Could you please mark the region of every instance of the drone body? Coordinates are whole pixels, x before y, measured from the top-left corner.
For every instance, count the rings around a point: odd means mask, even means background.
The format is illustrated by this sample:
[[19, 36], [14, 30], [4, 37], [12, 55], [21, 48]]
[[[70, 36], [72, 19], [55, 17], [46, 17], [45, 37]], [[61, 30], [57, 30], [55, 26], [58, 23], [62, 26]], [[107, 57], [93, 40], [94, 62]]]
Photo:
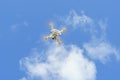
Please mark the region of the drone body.
[[64, 28], [61, 30], [55, 29], [53, 23], [51, 23], [49, 24], [51, 31], [50, 30], [51, 33], [49, 35], [44, 37], [45, 40], [52, 39], [52, 40], [56, 40], [59, 45], [62, 43], [59, 36], [62, 35], [63, 32], [66, 32], [66, 28]]

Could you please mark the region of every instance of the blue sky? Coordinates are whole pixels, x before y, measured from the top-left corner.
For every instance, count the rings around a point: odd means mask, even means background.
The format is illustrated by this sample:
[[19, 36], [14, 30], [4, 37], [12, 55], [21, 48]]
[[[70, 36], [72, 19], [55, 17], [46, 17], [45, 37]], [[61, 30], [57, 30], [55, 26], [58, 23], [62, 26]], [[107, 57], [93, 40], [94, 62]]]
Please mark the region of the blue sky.
[[[106, 0], [98, 0], [100, 1], [92, 0], [58, 0], [51, 0], [53, 1], [47, 0], [6, 0], [2, 1], [2, 0], [0, 2], [0, 64], [1, 62], [0, 69], [0, 79], [3, 80], [32, 80], [33, 79], [28, 79], [26, 78], [30, 77], [27, 70], [24, 70], [25, 64], [21, 69], [20, 65], [21, 66], [20, 62], [23, 58], [33, 56], [35, 52], [34, 50], [38, 49], [37, 50], [38, 54], [41, 55], [41, 51], [45, 51], [46, 54], [48, 51], [52, 51], [49, 48], [51, 44], [54, 48], [55, 45], [53, 45], [53, 41], [47, 41], [50, 43], [48, 43], [42, 39], [43, 36], [49, 33], [48, 23], [52, 20], [55, 24], [55, 27], [60, 29], [61, 25], [65, 25], [68, 29], [66, 33], [65, 34], [61, 36], [62, 41], [64, 44], [64, 48], [66, 52], [70, 53], [72, 52], [67, 51], [66, 46], [70, 46], [73, 45], [77, 46], [80, 50], [84, 50], [84, 51], [82, 55], [86, 57], [84, 60], [84, 58], [80, 56], [83, 60], [83, 61], [87, 59], [89, 62], [86, 62], [86, 66], [89, 63], [90, 63], [94, 69], [95, 66], [97, 68], [95, 69], [97, 73], [93, 74], [90, 80], [94, 80], [93, 78], [95, 75], [96, 79], [95, 80], [118, 80], [120, 79], [119, 73], [120, 75], [120, 61], [118, 57], [119, 57], [120, 53], [120, 42], [119, 44], [120, 38], [119, 39], [120, 30], [119, 32], [120, 28], [119, 29], [120, 24], [119, 20], [120, 16], [119, 5], [120, 2], [118, 0], [114, 1]], [[97, 56], [96, 54], [96, 50], [99, 51]], [[85, 78], [79, 78], [81, 79], [88, 80]], [[26, 61], [23, 60], [22, 62], [25, 63]], [[32, 78], [34, 79], [33, 80], [37, 80], [36, 78]], [[96, 32], [94, 34], [94, 31], [98, 31]], [[92, 32], [90, 31], [92, 28]], [[34, 60], [32, 59], [30, 58], [30, 60]], [[45, 80], [43, 79], [41, 78], [41, 80]], [[73, 19], [74, 16], [75, 19]], [[55, 53], [54, 50], [53, 53]], [[80, 64], [79, 61], [78, 64]], [[75, 79], [74, 76], [73, 79]], [[107, 50], [110, 49], [112, 50]], [[94, 64], [93, 66], [92, 63]]]

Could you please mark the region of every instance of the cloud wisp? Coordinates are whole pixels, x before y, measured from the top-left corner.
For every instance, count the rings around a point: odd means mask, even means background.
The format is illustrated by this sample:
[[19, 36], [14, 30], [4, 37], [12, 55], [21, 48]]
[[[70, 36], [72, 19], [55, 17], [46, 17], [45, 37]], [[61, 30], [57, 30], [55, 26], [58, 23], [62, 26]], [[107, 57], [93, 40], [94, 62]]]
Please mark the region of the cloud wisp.
[[94, 62], [91, 61], [84, 57], [83, 52], [80, 48], [74, 45], [68, 46], [57, 46], [53, 44], [52, 43], [52, 48], [50, 45], [49, 49], [43, 54], [46, 54], [46, 58], [44, 62], [43, 59], [39, 56], [41, 56], [41, 53], [40, 53], [33, 57], [29, 57], [23, 58], [24, 59], [20, 60], [20, 64], [24, 69], [31, 80], [35, 80], [33, 79], [38, 78], [40, 79], [41, 77], [41, 80], [95, 80], [96, 76], [96, 67], [94, 63]]
[[107, 20], [103, 21], [105, 20], [99, 20], [101, 21], [97, 22], [93, 19], [90, 17], [89, 17], [83, 13], [84, 14], [80, 15], [75, 11], [74, 10], [70, 11], [69, 15], [67, 15], [66, 19], [65, 17], [64, 23], [70, 27], [75, 28], [74, 30], [75, 30], [79, 28], [85, 32], [89, 33], [91, 35], [88, 35], [92, 38], [89, 40], [88, 41], [88, 42], [83, 43], [83, 47], [86, 51], [89, 56], [90, 57], [95, 60], [98, 60], [102, 62], [103, 63], [104, 63], [108, 60], [109, 60], [111, 55], [117, 56], [115, 57], [118, 59], [120, 59], [120, 55], [118, 50], [112, 45], [110, 45], [112, 44], [108, 42], [107, 37], [106, 30], [108, 26], [107, 24]]
[[83, 13], [80, 15], [75, 11], [73, 10], [71, 11], [70, 12], [64, 19], [61, 19], [64, 21], [65, 25], [70, 27], [74, 29], [75, 30], [79, 28], [84, 30], [84, 32], [88, 32], [93, 36], [96, 32], [96, 30], [94, 24], [94, 20], [90, 17], [89, 17]]
[[20, 29], [22, 29], [29, 26], [28, 22], [24, 21], [23, 22], [14, 24], [10, 26], [11, 31], [15, 32], [16, 31]]
[[79, 15], [73, 10], [71, 11], [70, 11], [69, 15], [66, 17], [65, 22], [67, 25], [70, 25], [74, 27], [80, 26], [78, 27], [82, 26], [85, 26], [86, 24], [90, 24], [89, 25], [93, 23], [93, 20], [89, 17], [84, 14], [80, 15]]
[[102, 62], [102, 63], [106, 63], [109, 59], [110, 61], [110, 57], [115, 56], [118, 60], [119, 58], [119, 51], [114, 47], [108, 43], [104, 41], [100, 42], [99, 40], [97, 41], [93, 41], [86, 43], [83, 45], [85, 49], [86, 50], [89, 57], [95, 60], [98, 60]]

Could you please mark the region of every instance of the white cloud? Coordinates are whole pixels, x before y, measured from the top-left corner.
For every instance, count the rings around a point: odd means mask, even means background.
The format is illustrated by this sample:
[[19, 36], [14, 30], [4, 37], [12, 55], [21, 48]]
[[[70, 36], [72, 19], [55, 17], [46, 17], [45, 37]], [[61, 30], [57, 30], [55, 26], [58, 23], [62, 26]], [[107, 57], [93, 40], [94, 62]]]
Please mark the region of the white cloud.
[[73, 10], [71, 11], [70, 12], [64, 19], [62, 19], [67, 27], [70, 27], [74, 29], [75, 30], [79, 28], [83, 30], [85, 32], [86, 32], [90, 33], [92, 37], [93, 37], [96, 32], [97, 32], [94, 25], [94, 20], [90, 17], [86, 15], [82, 12], [82, 13], [80, 16], [77, 12]]
[[77, 13], [73, 10], [72, 10], [67, 17], [64, 22], [65, 22], [66, 25], [70, 25], [71, 27], [75, 27], [75, 30], [79, 28], [83, 30], [84, 31], [89, 33], [90, 39], [89, 38], [88, 42], [83, 43], [83, 46], [87, 52], [90, 58], [91, 57], [92, 59], [99, 60], [104, 63], [108, 60], [109, 60], [111, 55], [113, 55], [117, 57], [118, 60], [120, 55], [118, 50], [112, 45], [107, 41], [107, 37], [106, 30], [108, 25], [107, 24], [108, 19], [107, 21], [107, 19], [103, 21], [103, 20], [98, 21], [100, 22], [96, 22], [95, 20], [88, 16], [83, 13], [82, 15], [78, 15], [78, 13]]
[[83, 44], [84, 47], [88, 54], [92, 59], [99, 60], [103, 63], [104, 63], [109, 60], [110, 60], [110, 57], [113, 56], [115, 56], [119, 61], [120, 57], [119, 50], [118, 50], [112, 45], [110, 45], [112, 44], [107, 41], [107, 36], [106, 32], [107, 26], [108, 26], [106, 21], [101, 21], [103, 20], [99, 21], [98, 25], [99, 24], [98, 28], [99, 26], [100, 28], [100, 34], [99, 32], [100, 36], [100, 37], [95, 36], [95, 37], [90, 40], [90, 41]]
[[105, 63], [108, 59], [109, 61], [111, 56], [116, 56], [118, 60], [119, 56], [118, 53], [119, 55], [119, 51], [114, 47], [108, 43], [104, 41], [101, 42], [97, 41], [91, 41], [93, 42], [86, 43], [84, 44], [84, 48], [85, 48], [88, 54], [92, 59], [99, 60], [103, 63]]
[[24, 77], [20, 79], [18, 80], [28, 80]]
[[30, 57], [27, 57], [21, 60], [20, 63], [20, 64], [24, 69], [28, 75], [30, 77], [34, 80], [34, 78], [36, 78], [37, 77], [42, 79], [43, 80], [95, 80], [96, 76], [96, 68], [95, 64], [91, 61], [84, 57], [83, 52], [79, 47], [75, 46], [71, 45], [73, 46], [66, 47], [64, 46], [60, 46], [52, 45], [52, 47], [50, 43], [50, 47], [49, 50], [44, 53], [45, 55], [46, 53], [46, 59], [44, 62], [41, 57], [40, 59], [41, 53], [40, 53], [37, 55], [33, 57], [34, 56]]
[[92, 24], [93, 22], [93, 20], [89, 17], [84, 14], [80, 15], [80, 16], [73, 10], [71, 11], [70, 11], [69, 15], [66, 17], [65, 22], [67, 25], [72, 25], [73, 27], [77, 27], [78, 25], [83, 26], [87, 24]]

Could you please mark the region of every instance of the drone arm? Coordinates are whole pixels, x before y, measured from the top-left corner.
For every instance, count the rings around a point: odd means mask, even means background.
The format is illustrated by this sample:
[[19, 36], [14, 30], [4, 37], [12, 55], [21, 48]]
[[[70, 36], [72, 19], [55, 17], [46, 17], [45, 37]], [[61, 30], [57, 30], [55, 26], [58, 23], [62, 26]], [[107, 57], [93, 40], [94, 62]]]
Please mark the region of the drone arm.
[[45, 40], [47, 40], [51, 38], [52, 37], [51, 33], [50, 35], [44, 37]]
[[66, 32], [66, 28], [62, 28], [64, 29], [60, 30], [60, 33], [62, 33]]
[[57, 36], [56, 40], [59, 45], [61, 44], [61, 41], [59, 37]]

